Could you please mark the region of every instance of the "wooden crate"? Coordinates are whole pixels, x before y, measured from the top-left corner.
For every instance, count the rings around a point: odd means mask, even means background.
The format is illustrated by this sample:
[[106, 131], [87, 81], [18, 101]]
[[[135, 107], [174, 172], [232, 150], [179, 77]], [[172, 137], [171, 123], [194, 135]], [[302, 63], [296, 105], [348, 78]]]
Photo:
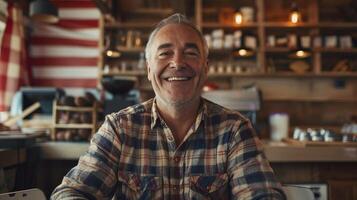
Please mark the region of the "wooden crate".
[[[95, 103], [90, 107], [67, 106], [64, 106], [58, 105], [56, 101], [54, 101], [53, 104], [53, 125], [51, 135], [51, 139], [54, 140], [58, 140], [56, 137], [56, 133], [61, 129], [70, 129], [74, 130], [85, 129], [90, 129], [91, 133], [90, 137], [96, 132], [97, 128], [97, 104]], [[59, 115], [61, 111], [64, 111], [76, 113], [90, 113], [91, 117], [91, 123], [59, 123]]]

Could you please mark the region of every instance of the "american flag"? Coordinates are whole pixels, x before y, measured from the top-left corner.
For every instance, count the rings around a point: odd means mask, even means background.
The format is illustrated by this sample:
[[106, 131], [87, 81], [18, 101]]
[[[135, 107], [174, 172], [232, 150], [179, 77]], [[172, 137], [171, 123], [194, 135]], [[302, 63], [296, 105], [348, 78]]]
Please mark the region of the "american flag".
[[0, 111], [8, 111], [10, 107], [13, 96], [21, 85], [29, 84], [28, 66], [26, 62], [26, 53], [24, 31], [24, 22], [22, 12], [22, 10], [15, 6], [10, 2], [7, 6], [7, 10], [8, 16], [7, 16], [5, 28], [1, 43], [0, 66]]
[[100, 53], [98, 47], [98, 42], [100, 37], [99, 24], [100, 12], [91, 0], [51, 0], [59, 10], [59, 22], [55, 24], [45, 24], [33, 23], [30, 43], [30, 61], [32, 68], [34, 86], [47, 86], [77, 89], [82, 88], [91, 88], [96, 87], [97, 83], [98, 70], [97, 63]]

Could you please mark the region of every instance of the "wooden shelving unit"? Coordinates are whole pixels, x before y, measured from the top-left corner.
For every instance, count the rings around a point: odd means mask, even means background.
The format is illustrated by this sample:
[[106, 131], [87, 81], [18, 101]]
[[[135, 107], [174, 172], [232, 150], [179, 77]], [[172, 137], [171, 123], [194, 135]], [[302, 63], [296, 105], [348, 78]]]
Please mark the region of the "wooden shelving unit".
[[[238, 2], [234, 1], [223, 2], [219, 1], [205, 2], [201, 0], [195, 0], [190, 18], [194, 21], [204, 34], [210, 33], [212, 30], [221, 29], [226, 32], [231, 33], [236, 30], [249, 33], [256, 37], [258, 45], [255, 51], [255, 56], [250, 60], [255, 63], [257, 68], [256, 72], [228, 73], [219, 73], [207, 75], [212, 79], [225, 77], [229, 78], [242, 77], [277, 78], [357, 78], [357, 71], [339, 72], [332, 71], [330, 66], [325, 66], [332, 63], [324, 60], [329, 59], [328, 54], [332, 54], [343, 59], [347, 54], [351, 57], [357, 54], [357, 47], [347, 49], [335, 47], [335, 48], [318, 47], [310, 46], [311, 56], [305, 60], [309, 65], [311, 69], [302, 74], [289, 71], [279, 71], [278, 67], [273, 72], [269, 69], [271, 60], [282, 59], [293, 61], [288, 55], [292, 48], [284, 47], [271, 47], [267, 45], [268, 36], [272, 34], [281, 35], [294, 33], [299, 36], [310, 36], [311, 44], [315, 37], [331, 35], [331, 30], [337, 30], [338, 34], [343, 33], [347, 35], [352, 34], [357, 30], [357, 20], [352, 22], [336, 21], [327, 20], [320, 16], [323, 2], [316, 0], [304, 0], [298, 1], [303, 12], [303, 21], [296, 24], [288, 23], [288, 10], [287, 3], [280, 5], [283, 1], [279, 0], [267, 1], [269, 0], [258, 0]], [[157, 22], [164, 17], [176, 12], [178, 8], [172, 7], [134, 7], [124, 12], [125, 17], [114, 22], [106, 22], [102, 18], [102, 49], [104, 49], [104, 43], [105, 34], [112, 30], [121, 30], [119, 31], [131, 30], [140, 31], [142, 34], [143, 45], [145, 44], [149, 33]], [[104, 65], [116, 63], [127, 62], [131, 59], [138, 61], [140, 53], [144, 52], [144, 46], [130, 48], [123, 46], [118, 46], [118, 49], [125, 55], [116, 60], [110, 59], [109, 62], [104, 53], [99, 63], [100, 71], [98, 76], [100, 81], [103, 76], [135, 76], [139, 79], [146, 79], [146, 72], [137, 70], [103, 73]], [[228, 7], [236, 9], [242, 6], [249, 6], [254, 8], [254, 20], [250, 22], [238, 25], [233, 23], [223, 23], [218, 20], [221, 8]], [[224, 62], [234, 60], [231, 55], [231, 49], [210, 49], [210, 62]]]

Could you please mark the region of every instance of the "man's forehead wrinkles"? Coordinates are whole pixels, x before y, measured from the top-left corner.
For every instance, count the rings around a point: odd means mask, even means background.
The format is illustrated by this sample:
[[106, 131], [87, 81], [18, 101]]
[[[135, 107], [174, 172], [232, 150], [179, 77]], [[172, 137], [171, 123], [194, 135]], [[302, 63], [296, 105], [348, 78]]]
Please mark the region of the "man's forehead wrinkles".
[[168, 48], [173, 46], [173, 44], [171, 43], [164, 43], [160, 45], [159, 45], [157, 49], [159, 50], [160, 49]]
[[[196, 43], [192, 42], [188, 42], [184, 44], [184, 49], [188, 49], [190, 48], [194, 49], [199, 50], [199, 46]], [[164, 44], [160, 44], [157, 48], [158, 50], [168, 48], [174, 47], [175, 45], [171, 43], [162, 43]]]

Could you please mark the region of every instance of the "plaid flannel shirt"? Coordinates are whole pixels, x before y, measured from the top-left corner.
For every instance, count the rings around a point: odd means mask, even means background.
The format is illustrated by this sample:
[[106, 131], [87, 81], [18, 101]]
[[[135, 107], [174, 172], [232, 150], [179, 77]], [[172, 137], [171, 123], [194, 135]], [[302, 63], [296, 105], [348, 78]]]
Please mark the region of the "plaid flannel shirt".
[[158, 113], [154, 99], [141, 104], [136, 105], [107, 116], [106, 121], [92, 139], [88, 152], [80, 158], [78, 165], [71, 170], [64, 178], [62, 184], [57, 187], [52, 195], [51, 199], [69, 199], [81, 196], [90, 199], [221, 199], [284, 199], [280, 184], [275, 180], [273, 172], [262, 152], [262, 147], [249, 121], [237, 112], [228, 110], [202, 98], [199, 114], [181, 144], [176, 144], [172, 133]]

